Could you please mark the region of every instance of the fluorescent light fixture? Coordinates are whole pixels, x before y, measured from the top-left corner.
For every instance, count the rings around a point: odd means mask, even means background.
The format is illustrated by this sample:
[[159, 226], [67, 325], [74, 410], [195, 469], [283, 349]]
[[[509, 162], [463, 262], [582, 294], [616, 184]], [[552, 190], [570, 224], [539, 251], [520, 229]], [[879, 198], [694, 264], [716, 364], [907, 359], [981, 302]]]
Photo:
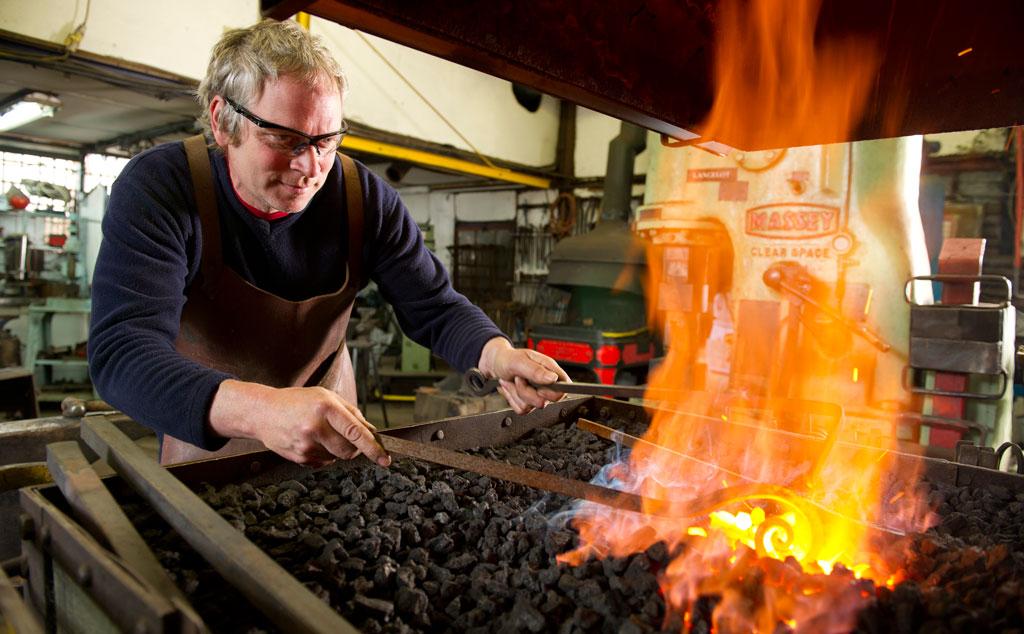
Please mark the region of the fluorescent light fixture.
[[43, 118], [52, 117], [62, 104], [59, 98], [55, 95], [38, 91], [23, 90], [12, 95], [0, 103], [0, 132], [14, 129]]

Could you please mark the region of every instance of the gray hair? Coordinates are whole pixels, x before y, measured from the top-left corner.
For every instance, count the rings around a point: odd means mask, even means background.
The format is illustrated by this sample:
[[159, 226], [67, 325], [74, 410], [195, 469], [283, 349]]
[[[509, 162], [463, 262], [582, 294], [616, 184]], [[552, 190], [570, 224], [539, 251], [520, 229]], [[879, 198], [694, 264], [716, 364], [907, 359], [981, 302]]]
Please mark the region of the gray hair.
[[[214, 47], [206, 75], [198, 87], [196, 95], [202, 107], [200, 121], [206, 133], [210, 135], [209, 106], [216, 95], [229, 98], [246, 107], [260, 97], [267, 82], [281, 76], [288, 76], [312, 86], [326, 80], [335, 82], [340, 96], [344, 96], [347, 90], [347, 80], [340, 66], [318, 36], [314, 36], [293, 21], [277, 21], [266, 19], [250, 27], [227, 30]], [[219, 128], [227, 133], [232, 144], [238, 141], [242, 117], [231, 107], [219, 109], [217, 120]]]

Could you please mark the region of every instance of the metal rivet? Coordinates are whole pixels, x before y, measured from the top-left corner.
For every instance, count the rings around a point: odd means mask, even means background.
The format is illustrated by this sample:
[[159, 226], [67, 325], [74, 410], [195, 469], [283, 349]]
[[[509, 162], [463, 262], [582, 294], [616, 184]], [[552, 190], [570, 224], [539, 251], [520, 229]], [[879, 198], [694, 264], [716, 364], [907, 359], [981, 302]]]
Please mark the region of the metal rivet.
[[589, 412], [589, 409], [585, 406], [581, 406], [579, 409], [579, 413], [580, 417], [587, 416]]
[[33, 519], [29, 515], [22, 514], [20, 517], [20, 535], [22, 540], [30, 541], [33, 540], [35, 533], [35, 524]]
[[559, 412], [559, 417], [560, 419], [564, 419], [568, 416], [568, 412], [565, 408], [561, 408]]
[[512, 418], [507, 416], [502, 419], [501, 423], [501, 427], [506, 428], [511, 426], [512, 422]]
[[432, 440], [439, 441], [444, 439], [445, 438], [445, 434], [443, 430], [439, 429], [434, 432], [431, 438]]
[[601, 407], [599, 411], [599, 417], [602, 419], [607, 419], [609, 418], [611, 413], [608, 407]]
[[91, 583], [91, 571], [85, 564], [81, 564], [76, 571], [76, 578], [79, 584], [84, 587], [88, 587]]
[[44, 546], [49, 546], [51, 539], [51, 530], [49, 526], [43, 525], [39, 531], [40, 539], [40, 543]]

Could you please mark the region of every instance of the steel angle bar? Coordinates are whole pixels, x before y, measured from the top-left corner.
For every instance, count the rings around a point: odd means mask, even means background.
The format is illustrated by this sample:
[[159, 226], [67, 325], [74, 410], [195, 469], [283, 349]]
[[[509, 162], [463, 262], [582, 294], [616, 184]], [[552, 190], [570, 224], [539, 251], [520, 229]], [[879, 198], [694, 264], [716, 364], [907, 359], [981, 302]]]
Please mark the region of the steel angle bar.
[[48, 445], [47, 463], [50, 473], [74, 512], [78, 521], [95, 536], [102, 539], [126, 564], [131, 571], [172, 602], [180, 612], [182, 620], [181, 631], [205, 632], [209, 630], [179, 588], [174, 584], [120, 506], [104, 485], [85, 457], [76, 441], [67, 441]]
[[[80, 419], [72, 419], [61, 417], [50, 417], [6, 422], [0, 426], [0, 465], [38, 461], [45, 461], [47, 443], [79, 439]], [[115, 423], [117, 427], [134, 439], [152, 434], [151, 430], [145, 428], [125, 415], [114, 413], [96, 415]]]
[[43, 628], [34, 614], [18, 595], [17, 591], [4, 571], [0, 567], [0, 625], [6, 624], [8, 630], [20, 634], [43, 634]]
[[[88, 595], [116, 627], [124, 631], [170, 632], [180, 623], [176, 617], [177, 610], [167, 598], [154, 591], [130, 574], [122, 564], [87, 532], [50, 502], [36, 488], [21, 489], [21, 505], [26, 514], [22, 520], [22, 537], [44, 556], [51, 558], [64, 572], [66, 577]], [[50, 599], [54, 590], [46, 589], [47, 623], [59, 623], [58, 615], [48, 612], [54, 609]], [[30, 575], [47, 575], [47, 584], [54, 583], [52, 576], [42, 570], [30, 568]], [[35, 584], [40, 580], [29, 580]]]
[[581, 417], [576, 424], [579, 429], [593, 434], [603, 439], [618, 443], [628, 448], [643, 447], [674, 456], [684, 460], [691, 461], [752, 483], [759, 482], [754, 479], [720, 465], [691, 456], [628, 434], [624, 432]]
[[[589, 483], [463, 453], [428, 444], [380, 435], [379, 440], [389, 452], [438, 464], [571, 497], [578, 498], [628, 511], [643, 512], [645, 501], [642, 497]], [[662, 504], [649, 504], [647, 509], [662, 508]]]
[[117, 472], [187, 541], [230, 583], [279, 627], [286, 631], [291, 631], [356, 634], [357, 630], [329, 606], [318, 598], [200, 499], [180, 481], [150, 458], [135, 444], [106, 421], [85, 419], [82, 423], [82, 439]]

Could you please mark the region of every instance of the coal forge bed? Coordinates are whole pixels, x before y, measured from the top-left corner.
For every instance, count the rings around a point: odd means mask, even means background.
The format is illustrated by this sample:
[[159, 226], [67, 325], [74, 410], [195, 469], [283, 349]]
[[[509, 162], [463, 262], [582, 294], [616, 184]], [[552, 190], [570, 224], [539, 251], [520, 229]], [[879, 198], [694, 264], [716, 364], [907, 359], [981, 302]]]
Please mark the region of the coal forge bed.
[[[403, 458], [387, 469], [356, 462], [316, 471], [281, 463], [270, 453], [185, 464], [172, 470], [222, 516], [352, 624], [364, 632], [486, 631], [708, 632], [718, 596], [701, 596], [688, 618], [666, 607], [657, 577], [681, 547], [658, 542], [641, 552], [624, 557], [592, 557], [578, 567], [557, 562], [556, 556], [575, 547], [579, 536], [569, 520], [575, 500], [479, 475]], [[840, 567], [828, 583], [843, 584], [863, 599], [853, 630], [864, 632], [946, 632], [1019, 631], [1024, 625], [1024, 477], [907, 455], [906, 461], [925, 460], [925, 479], [917, 484], [942, 519], [927, 532], [894, 539], [894, 547], [908, 553], [905, 580], [890, 588], [857, 578]], [[482, 456], [587, 482], [620, 456], [623, 448], [575, 427], [576, 419], [586, 416], [634, 435], [641, 435], [650, 417], [641, 407], [615, 401], [587, 397], [523, 417], [502, 413], [451, 419], [390, 432], [408, 438], [468, 450]], [[115, 477], [106, 482], [179, 587], [213, 631], [275, 631], [274, 627], [150, 508]], [[771, 560], [741, 585], [755, 602], [761, 575], [785, 576], [793, 592], [822, 582], [793, 564]], [[806, 622], [797, 631], [824, 631]], [[781, 621], [775, 631], [789, 631]]]

